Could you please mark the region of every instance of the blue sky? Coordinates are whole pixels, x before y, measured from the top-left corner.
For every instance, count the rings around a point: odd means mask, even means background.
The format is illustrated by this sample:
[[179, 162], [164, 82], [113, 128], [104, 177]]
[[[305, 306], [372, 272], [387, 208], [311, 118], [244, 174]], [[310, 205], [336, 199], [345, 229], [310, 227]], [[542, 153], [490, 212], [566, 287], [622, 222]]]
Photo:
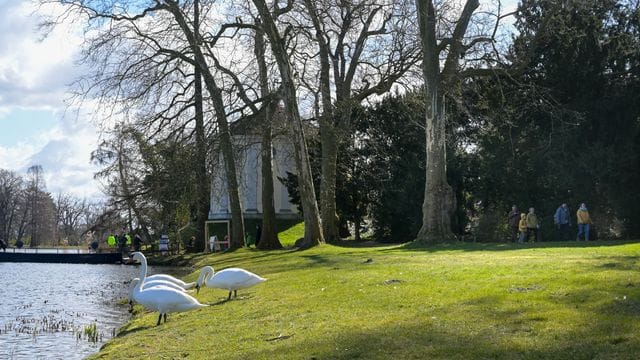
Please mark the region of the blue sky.
[[103, 197], [97, 184], [93, 179], [93, 174], [97, 169], [90, 161], [90, 153], [97, 145], [99, 134], [90, 119], [78, 116], [67, 108], [65, 101], [68, 101], [68, 85], [81, 74], [80, 68], [73, 63], [81, 42], [80, 31], [72, 25], [65, 25], [48, 34], [39, 33], [37, 29], [38, 18], [34, 14], [32, 1], [0, 0], [0, 168], [25, 174], [27, 168], [33, 165], [42, 165], [48, 191], [54, 193], [66, 193], [82, 198], [94, 199]]
[[3, 116], [0, 120], [0, 128], [2, 128], [0, 135], [0, 145], [7, 147], [14, 147], [20, 144], [20, 142], [30, 138], [34, 139], [39, 134], [56, 125], [57, 119], [51, 111], [45, 110], [10, 109], [8, 113]]

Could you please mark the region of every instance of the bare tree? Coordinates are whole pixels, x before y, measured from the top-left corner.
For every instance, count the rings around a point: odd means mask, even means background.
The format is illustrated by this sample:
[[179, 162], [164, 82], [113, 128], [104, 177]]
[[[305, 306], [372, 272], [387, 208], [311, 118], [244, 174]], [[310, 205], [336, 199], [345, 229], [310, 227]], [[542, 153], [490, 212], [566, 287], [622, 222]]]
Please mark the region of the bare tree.
[[33, 247], [37, 247], [38, 245], [40, 233], [39, 229], [41, 225], [40, 219], [41, 211], [41, 191], [45, 187], [43, 175], [43, 169], [41, 165], [33, 165], [26, 170], [30, 177], [29, 188], [30, 216], [31, 241], [29, 246]]
[[[262, 133], [261, 150], [262, 194], [262, 200], [263, 214], [260, 238], [258, 245], [259, 249], [272, 249], [283, 248], [279, 240], [275, 222], [274, 190], [273, 175], [272, 142], [272, 119], [275, 113], [276, 101], [271, 101], [264, 109], [261, 114], [261, 129]], [[254, 51], [258, 66], [260, 88], [262, 97], [266, 97], [271, 94], [271, 90], [269, 89], [268, 70], [265, 53], [266, 48], [265, 35], [259, 18], [257, 16], [254, 43]]]
[[[423, 207], [423, 223], [415, 241], [430, 242], [454, 239], [450, 224], [450, 218], [454, 210], [454, 193], [446, 178], [446, 116], [444, 99], [447, 94], [452, 95], [463, 79], [460, 61], [484, 44], [494, 44], [495, 38], [500, 20], [510, 14], [499, 15], [500, 3], [498, 1], [498, 14], [492, 17], [496, 25], [488, 28], [489, 34], [475, 34], [471, 37], [467, 34], [475, 12], [481, 4], [478, 0], [465, 0], [463, 8], [450, 12], [459, 14], [456, 19], [446, 19], [447, 11], [453, 10], [447, 2], [438, 2], [431, 0], [416, 0], [417, 11], [423, 54], [422, 68], [423, 72], [426, 104], [426, 175]], [[481, 64], [485, 61], [481, 56], [476, 61], [470, 63]], [[438, 42], [439, 35], [443, 35], [442, 39]]]
[[294, 141], [295, 156], [299, 174], [299, 185], [305, 225], [305, 233], [302, 247], [309, 247], [324, 243], [316, 197], [313, 183], [304, 130], [297, 101], [295, 77], [286, 46], [287, 40], [287, 35], [280, 32], [276, 23], [278, 16], [290, 10], [293, 2], [289, 1], [286, 7], [280, 8], [277, 1], [273, 4], [274, 8], [272, 13], [264, 0], [253, 0], [261, 19], [266, 35], [270, 42], [272, 53], [277, 63], [282, 83], [281, 92], [284, 102], [288, 121]]
[[313, 26], [314, 35], [310, 37], [316, 41], [318, 49], [317, 56], [320, 64], [319, 79], [319, 90], [322, 107], [322, 113], [319, 119], [322, 154], [322, 177], [320, 198], [323, 232], [326, 241], [333, 241], [339, 239], [336, 209], [336, 178], [338, 151], [342, 142], [349, 138], [352, 109], [370, 96], [384, 94], [410, 69], [416, 64], [420, 54], [412, 23], [409, 15], [411, 8], [407, 1], [396, 1], [392, 2], [371, 0], [347, 1], [325, 0], [318, 1], [304, 0], [305, 8]]
[[[194, 165], [197, 169], [196, 174], [196, 193], [200, 195], [195, 198], [196, 208], [195, 225], [198, 234], [194, 248], [195, 251], [204, 251], [207, 243], [204, 231], [205, 226], [208, 215], [209, 205], [210, 183], [207, 171], [207, 150], [205, 129], [202, 78], [201, 70], [198, 66], [194, 66], [194, 89], [195, 147]], [[194, 0], [193, 25], [193, 30], [195, 34], [199, 34], [200, 18], [200, 7], [199, 0]]]
[[23, 196], [24, 190], [24, 182], [22, 178], [13, 172], [2, 169], [0, 169], [0, 238], [8, 242], [10, 239], [15, 237], [17, 232], [15, 227], [20, 223], [20, 200]]
[[[217, 131], [224, 159], [232, 218], [232, 246], [236, 247], [244, 245], [244, 230], [236, 167], [223, 94], [201, 47], [205, 44], [199, 31], [199, 24], [195, 24], [190, 13], [195, 8], [190, 2], [166, 1], [155, 1], [150, 6], [141, 8], [138, 2], [123, 2], [115, 5], [108, 1], [100, 1], [89, 3], [82, 1], [69, 1], [64, 4], [69, 10], [62, 16], [84, 16], [88, 22], [88, 27], [98, 31], [98, 35], [93, 37], [89, 47], [100, 51], [86, 51], [85, 61], [103, 64], [108, 73], [98, 71], [80, 84], [80, 96], [86, 96], [94, 91], [105, 102], [121, 101], [123, 111], [119, 115], [129, 115], [129, 109], [146, 110], [147, 114], [156, 114], [148, 117], [147, 132], [151, 134], [169, 135], [185, 129], [186, 123], [169, 128], [170, 124], [185, 116], [193, 104], [197, 104], [195, 120], [195, 143], [202, 155], [198, 157], [199, 161], [206, 161], [206, 151], [200, 147], [205, 144], [199, 97], [194, 102], [190, 96], [193, 92], [191, 82], [185, 83], [184, 79], [193, 79], [197, 86], [200, 76], [194, 76], [187, 68], [197, 68], [209, 93], [211, 106], [215, 112]], [[208, 195], [203, 193], [196, 206], [202, 224]], [[198, 179], [199, 191], [203, 191], [205, 175], [199, 175]], [[201, 171], [207, 167], [201, 164], [196, 167]], [[101, 26], [105, 22], [109, 22], [110, 26]]]
[[61, 239], [66, 239], [71, 244], [78, 244], [82, 230], [80, 228], [83, 214], [87, 211], [87, 205], [86, 200], [82, 200], [74, 197], [68, 194], [58, 193], [55, 199], [55, 213], [57, 233], [56, 241], [59, 245]]

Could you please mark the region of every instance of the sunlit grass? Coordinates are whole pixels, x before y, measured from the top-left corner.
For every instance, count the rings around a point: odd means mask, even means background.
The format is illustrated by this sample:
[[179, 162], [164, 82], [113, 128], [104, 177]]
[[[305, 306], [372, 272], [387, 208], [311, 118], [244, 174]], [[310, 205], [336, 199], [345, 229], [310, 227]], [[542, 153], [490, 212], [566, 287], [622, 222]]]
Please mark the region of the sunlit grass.
[[[105, 345], [96, 358], [294, 359], [587, 359], [635, 359], [640, 352], [640, 243], [597, 243], [554, 243], [526, 245], [443, 244], [426, 247], [398, 246], [356, 248], [325, 245], [305, 251], [286, 250], [265, 252], [251, 249], [193, 258], [195, 268], [210, 264], [217, 269], [233, 266], [242, 267], [268, 278], [267, 282], [238, 293], [239, 298], [225, 303], [227, 291], [205, 288], [198, 296], [199, 301], [211, 304], [209, 308], [182, 314], [171, 314], [167, 323], [156, 327], [157, 314], [143, 312], [120, 330], [119, 336]], [[192, 273], [186, 279], [193, 280], [198, 274]]]
[[285, 247], [289, 247], [294, 245], [296, 240], [302, 237], [304, 233], [304, 223], [301, 222], [279, 233], [278, 237], [281, 243]]

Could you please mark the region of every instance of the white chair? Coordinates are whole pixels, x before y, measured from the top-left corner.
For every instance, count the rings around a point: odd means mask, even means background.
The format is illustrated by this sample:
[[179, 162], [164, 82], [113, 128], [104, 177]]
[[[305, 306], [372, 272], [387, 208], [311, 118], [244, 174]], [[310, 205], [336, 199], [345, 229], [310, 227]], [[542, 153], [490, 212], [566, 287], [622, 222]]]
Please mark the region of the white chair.
[[[229, 248], [230, 246], [230, 241], [228, 236], [226, 236], [224, 240], [219, 240], [216, 235], [210, 237], [210, 248], [212, 252], [219, 251], [223, 251]], [[224, 245], [224, 249], [223, 247], [222, 245]]]

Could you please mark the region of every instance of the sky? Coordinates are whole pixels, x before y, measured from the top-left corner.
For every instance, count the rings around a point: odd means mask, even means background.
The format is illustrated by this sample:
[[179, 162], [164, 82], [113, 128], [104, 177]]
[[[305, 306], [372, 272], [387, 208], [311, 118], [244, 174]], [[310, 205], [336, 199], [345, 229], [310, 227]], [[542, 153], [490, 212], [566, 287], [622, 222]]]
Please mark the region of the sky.
[[99, 169], [90, 162], [90, 154], [97, 146], [99, 133], [88, 117], [77, 116], [75, 111], [70, 111], [66, 104], [69, 100], [68, 85], [81, 74], [81, 68], [74, 63], [81, 44], [81, 32], [71, 25], [58, 28], [44, 36], [38, 29], [38, 17], [34, 15], [34, 6], [30, 0], [0, 0], [0, 168], [13, 171], [24, 175], [30, 166], [41, 165], [44, 173], [47, 190], [54, 194], [61, 193], [70, 194], [79, 198], [99, 199], [104, 197], [92, 175]]

